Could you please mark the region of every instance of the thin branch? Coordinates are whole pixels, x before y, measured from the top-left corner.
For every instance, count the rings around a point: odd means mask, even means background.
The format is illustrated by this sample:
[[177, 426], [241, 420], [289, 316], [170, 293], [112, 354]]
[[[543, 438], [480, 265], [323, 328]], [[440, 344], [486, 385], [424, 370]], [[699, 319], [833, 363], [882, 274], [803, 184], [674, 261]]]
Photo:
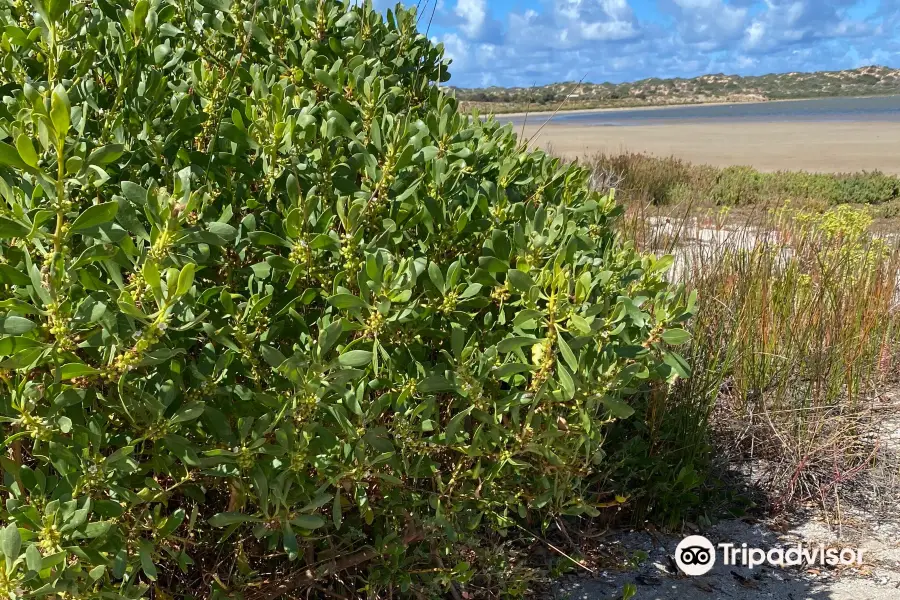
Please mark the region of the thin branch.
[[532, 144], [536, 139], [544, 128], [555, 116], [567, 102], [579, 85], [581, 85], [587, 76], [587, 72], [579, 81], [573, 89], [559, 105], [549, 117], [526, 143], [526, 147]]
[[571, 562], [585, 570], [593, 575], [597, 575], [597, 571], [589, 567], [582, 562], [569, 555], [557, 547], [547, 540], [526, 529], [518, 523], [513, 522], [514, 525], [529, 535], [543, 543], [552, 550], [571, 561]]
[[[315, 570], [307, 568], [290, 574], [279, 583], [271, 587], [264, 587], [251, 597], [254, 600], [273, 600], [301, 589], [316, 586], [318, 582], [336, 574], [358, 566], [378, 557], [382, 553], [374, 548], [365, 548], [335, 561], [331, 561]], [[425, 537], [423, 531], [409, 530], [401, 540], [404, 546], [420, 541]]]
[[[524, 135], [531, 104], [534, 95], [529, 95], [522, 126], [521, 134], [520, 135], [520, 139], [524, 139]], [[536, 82], [534, 82], [531, 87], [531, 90], [534, 90], [536, 86]]]

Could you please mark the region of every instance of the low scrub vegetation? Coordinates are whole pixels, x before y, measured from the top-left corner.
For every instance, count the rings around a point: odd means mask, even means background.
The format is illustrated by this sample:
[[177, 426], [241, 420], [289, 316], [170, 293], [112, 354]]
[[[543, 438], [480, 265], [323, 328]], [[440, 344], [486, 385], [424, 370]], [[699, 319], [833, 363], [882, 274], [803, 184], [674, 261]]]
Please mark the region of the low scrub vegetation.
[[[643, 248], [672, 251], [677, 258], [672, 275], [698, 294], [698, 309], [688, 328], [694, 337], [686, 354], [696, 370], [693, 379], [680, 382], [673, 391], [676, 406], [695, 406], [727, 456], [764, 492], [774, 508], [784, 508], [808, 501], [831, 503], [881, 467], [882, 453], [872, 434], [883, 410], [897, 408], [878, 404], [882, 394], [896, 382], [900, 350], [900, 307], [898, 293], [900, 246], [896, 238], [883, 239], [869, 234], [872, 218], [866, 211], [843, 206], [816, 213], [787, 206], [769, 211], [745, 224], [719, 214], [707, 219], [677, 219], [659, 209], [633, 207], [625, 230]], [[866, 485], [878, 495], [878, 481], [867, 480]]]
[[[629, 444], [646, 435], [645, 414], [662, 420], [657, 399], [689, 369], [673, 348], [690, 340], [683, 326], [693, 313], [694, 297], [665, 281], [671, 258], [658, 260], [622, 242], [612, 223], [620, 208], [588, 187], [589, 170], [522, 149], [511, 128], [467, 117], [434, 84], [448, 78], [442, 50], [416, 31], [416, 13], [399, 8], [385, 19], [370, 7], [331, 0], [152, 2], [80, 5], [56, 1], [3, 7], [0, 121], [0, 421], [3, 425], [0, 596], [75, 598], [272, 598], [325, 591], [372, 597], [437, 597], [449, 593], [521, 595], [527, 586], [511, 562], [481, 542], [511, 531], [532, 537], [562, 516], [593, 516], [643, 494], [660, 448], [651, 435], [642, 445], [644, 471], [629, 469]], [[612, 431], [624, 419], [634, 436]]]
[[495, 87], [475, 89], [453, 88], [455, 94], [465, 107], [476, 108], [485, 113], [554, 111], [563, 106], [568, 109], [619, 108], [717, 102], [738, 102], [829, 97], [890, 95], [900, 93], [900, 71], [888, 67], [866, 66], [855, 69], [841, 71], [804, 73], [798, 72], [745, 77], [734, 75], [710, 74], [688, 79], [682, 78], [661, 79], [653, 78], [619, 84], [607, 83], [564, 82], [529, 88], [507, 88]]
[[625, 202], [652, 203], [658, 205], [681, 204], [701, 207], [712, 205], [737, 206], [761, 205], [778, 206], [787, 202], [824, 207], [842, 204], [881, 205], [900, 198], [900, 178], [875, 171], [845, 174], [824, 174], [793, 171], [761, 172], [749, 167], [739, 166], [720, 168], [707, 165], [696, 165], [674, 157], [658, 157], [640, 153], [625, 153], [615, 155], [599, 154], [587, 159], [595, 173], [595, 179], [604, 185], [616, 187], [619, 201]]

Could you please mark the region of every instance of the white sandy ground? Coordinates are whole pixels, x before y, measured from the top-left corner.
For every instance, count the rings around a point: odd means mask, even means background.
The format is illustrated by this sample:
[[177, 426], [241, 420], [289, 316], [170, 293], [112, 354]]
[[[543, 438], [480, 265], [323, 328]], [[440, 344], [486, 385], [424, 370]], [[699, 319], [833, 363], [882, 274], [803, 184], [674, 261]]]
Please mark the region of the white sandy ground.
[[866, 537], [849, 536], [839, 541], [826, 524], [816, 521], [803, 522], [782, 533], [777, 532], [768, 524], [737, 520], [720, 523], [702, 533], [715, 544], [722, 542], [746, 542], [748, 546], [764, 548], [795, 546], [798, 541], [816, 546], [820, 543], [835, 547], [853, 546], [863, 549], [864, 567], [818, 567], [814, 569], [759, 567], [752, 569], [722, 565], [720, 559], [709, 575], [689, 577], [673, 571], [674, 565], [670, 560], [681, 537], [640, 532], [624, 533], [614, 542], [630, 553], [640, 550], [647, 552], [650, 558], [633, 571], [605, 571], [593, 576], [573, 575], [561, 580], [555, 590], [555, 598], [570, 600], [603, 600], [619, 598], [626, 583], [634, 583], [637, 587], [636, 600], [717, 600], [721, 599], [756, 600], [900, 600], [900, 541], [897, 537], [897, 530], [871, 533]]

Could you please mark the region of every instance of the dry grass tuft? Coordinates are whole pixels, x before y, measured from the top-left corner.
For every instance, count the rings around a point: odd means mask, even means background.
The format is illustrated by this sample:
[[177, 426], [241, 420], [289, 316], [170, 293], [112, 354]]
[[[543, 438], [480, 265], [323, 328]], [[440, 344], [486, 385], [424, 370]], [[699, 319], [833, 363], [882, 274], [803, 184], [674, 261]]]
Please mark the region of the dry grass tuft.
[[900, 352], [900, 296], [897, 289], [900, 270], [900, 238], [871, 235], [872, 218], [867, 212], [844, 206], [818, 213], [784, 206], [778, 210], [757, 212], [738, 223], [719, 212], [703, 218], [673, 215], [653, 206], [631, 204], [624, 232], [645, 249], [673, 253], [676, 257], [672, 275], [699, 293], [698, 312], [690, 327], [694, 337], [688, 356], [695, 377], [673, 390], [674, 404], [707, 407], [718, 444], [732, 464], [742, 465], [755, 486], [764, 490], [775, 509], [812, 501], [839, 506], [842, 495], [866, 486], [883, 489], [867, 496], [882, 501], [896, 482], [900, 448], [885, 448], [885, 438], [877, 434], [878, 425], [900, 414], [900, 404], [885, 401], [886, 394], [896, 383]]

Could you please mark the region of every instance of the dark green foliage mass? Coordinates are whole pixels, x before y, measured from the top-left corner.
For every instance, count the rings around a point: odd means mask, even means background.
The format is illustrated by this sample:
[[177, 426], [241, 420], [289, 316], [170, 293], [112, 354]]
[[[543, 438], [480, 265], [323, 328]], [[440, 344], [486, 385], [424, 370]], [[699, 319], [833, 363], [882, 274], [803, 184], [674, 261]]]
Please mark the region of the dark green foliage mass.
[[589, 191], [586, 170], [522, 148], [509, 127], [463, 115], [435, 83], [449, 78], [441, 51], [416, 30], [416, 14], [400, 9], [388, 16], [333, 0], [181, 1], [50, 0], [27, 6], [18, 1], [0, 5], [0, 413], [4, 504], [0, 510], [0, 596], [137, 598], [141, 596], [270, 597], [350, 570], [362, 590], [436, 595], [474, 575], [459, 547], [474, 532], [545, 523], [554, 514], [596, 514], [604, 493], [593, 484], [606, 455], [603, 445], [607, 423], [632, 414], [631, 400], [686, 373], [686, 364], [667, 347], [688, 341], [682, 324], [694, 303], [663, 280], [668, 265], [620, 243], [610, 226], [616, 204]]

